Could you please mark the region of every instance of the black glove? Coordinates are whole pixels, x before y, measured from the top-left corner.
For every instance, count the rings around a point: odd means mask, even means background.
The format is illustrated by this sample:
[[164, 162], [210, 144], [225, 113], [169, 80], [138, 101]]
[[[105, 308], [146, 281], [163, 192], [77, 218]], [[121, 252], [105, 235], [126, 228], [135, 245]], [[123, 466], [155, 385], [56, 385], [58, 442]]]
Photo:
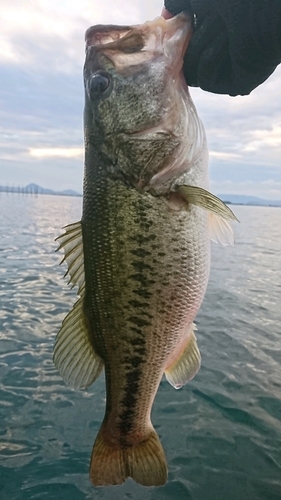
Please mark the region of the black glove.
[[194, 33], [185, 56], [183, 70], [188, 85], [201, 87], [203, 89], [214, 93], [236, 95], [246, 95], [263, 82], [269, 77], [281, 61], [281, 0], [165, 0], [165, 8], [174, 15], [184, 10], [194, 13], [196, 17]]

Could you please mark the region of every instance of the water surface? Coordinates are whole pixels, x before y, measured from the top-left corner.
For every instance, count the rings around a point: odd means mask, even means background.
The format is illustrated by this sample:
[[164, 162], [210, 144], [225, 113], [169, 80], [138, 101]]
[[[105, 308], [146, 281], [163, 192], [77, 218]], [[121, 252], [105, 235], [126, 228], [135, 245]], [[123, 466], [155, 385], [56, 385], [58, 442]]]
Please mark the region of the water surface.
[[89, 461], [93, 443], [103, 417], [105, 402], [104, 377], [99, 378], [88, 391], [78, 392], [66, 387], [52, 363], [53, 343], [61, 322], [76, 300], [75, 291], [69, 289], [62, 277], [66, 268], [59, 267], [61, 255], [55, 254], [56, 244], [54, 240], [62, 231], [62, 226], [80, 219], [82, 199], [69, 197], [8, 195], [0, 194], [0, 482], [1, 500], [149, 499], [236, 500], [281, 500], [281, 273], [281, 209], [268, 207], [233, 207], [242, 224], [235, 226], [236, 243], [234, 247], [212, 246], [213, 261], [210, 282], [204, 302], [196, 321], [198, 329], [197, 335], [202, 357], [202, 367], [195, 379], [177, 392], [163, 379], [155, 401], [152, 418], [166, 452], [169, 465], [169, 482], [162, 488], [144, 488], [129, 480], [121, 487], [93, 488], [88, 479]]

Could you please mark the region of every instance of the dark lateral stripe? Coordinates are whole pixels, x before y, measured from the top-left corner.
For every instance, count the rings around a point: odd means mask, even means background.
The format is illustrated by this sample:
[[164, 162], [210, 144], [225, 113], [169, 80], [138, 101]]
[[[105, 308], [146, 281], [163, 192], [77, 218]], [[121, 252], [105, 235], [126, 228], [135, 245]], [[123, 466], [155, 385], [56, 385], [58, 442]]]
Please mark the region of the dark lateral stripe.
[[145, 308], [149, 307], [149, 303], [147, 302], [140, 301], [135, 299], [136, 300], [132, 300], [128, 301], [129, 304], [136, 308], [140, 308], [145, 307]]
[[148, 280], [146, 276], [139, 272], [140, 273], [133, 274], [129, 276], [129, 278], [140, 283], [144, 288], [147, 288], [152, 285], [155, 284], [155, 280]]
[[147, 256], [151, 255], [151, 252], [143, 248], [136, 248], [138, 249], [130, 250], [130, 252], [131, 254], [138, 257], [142, 259], [146, 257]]
[[132, 242], [133, 241], [140, 245], [145, 245], [150, 242], [155, 240], [157, 237], [157, 235], [155, 234], [150, 234], [147, 236], [142, 235], [144, 234], [140, 234], [132, 236], [129, 238]]
[[138, 355], [134, 355], [134, 356], [127, 357], [123, 360], [127, 363], [134, 368], [139, 368], [140, 364], [144, 363], [143, 362], [143, 358]]
[[126, 373], [126, 379], [125, 394], [121, 402], [122, 406], [122, 410], [119, 416], [120, 420], [119, 424], [119, 428], [122, 434], [124, 434], [124, 445], [126, 442], [126, 434], [132, 430], [134, 424], [136, 405], [137, 405], [139, 384], [142, 377], [142, 371], [140, 367], [143, 362], [143, 358], [139, 356], [135, 356], [134, 364], [134, 368]]
[[143, 272], [145, 270], [153, 271], [153, 267], [151, 265], [147, 264], [146, 264], [142, 261], [134, 261], [133, 260], [132, 265], [135, 269], [135, 270], [139, 272]]
[[139, 327], [150, 326], [151, 324], [151, 322], [141, 317], [135, 316], [130, 316], [128, 319], [131, 323]]
[[138, 328], [132, 327], [131, 330], [138, 334], [138, 337], [131, 339], [130, 343], [134, 346], [145, 346], [146, 342], [145, 340], [145, 336], [143, 334], [142, 330]]
[[134, 293], [140, 297], [147, 299], [150, 299], [152, 295], [152, 292], [149, 291], [145, 289], [134, 289], [133, 292]]

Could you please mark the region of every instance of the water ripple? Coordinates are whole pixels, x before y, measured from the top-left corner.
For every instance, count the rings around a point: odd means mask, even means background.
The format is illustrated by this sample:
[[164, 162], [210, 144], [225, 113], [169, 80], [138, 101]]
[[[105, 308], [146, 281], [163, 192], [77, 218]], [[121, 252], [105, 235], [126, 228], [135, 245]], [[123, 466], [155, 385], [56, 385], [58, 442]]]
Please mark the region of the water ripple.
[[52, 353], [55, 335], [63, 319], [77, 298], [64, 281], [54, 238], [62, 233], [61, 226], [80, 219], [81, 199], [43, 196], [31, 197], [0, 195], [1, 229], [0, 258], [0, 478], [1, 500], [132, 499], [160, 500], [173, 498], [199, 500], [279, 500], [281, 496], [281, 383], [280, 361], [281, 357], [280, 324], [281, 259], [280, 252], [281, 230], [281, 209], [237, 206], [235, 211], [242, 224], [236, 229], [236, 244], [232, 249], [213, 245], [213, 267], [205, 301], [197, 319], [198, 339], [202, 355], [202, 368], [193, 381], [178, 392], [162, 380], [151, 416], [167, 453], [169, 465], [169, 479], [166, 486], [154, 489], [140, 487], [130, 480], [118, 488], [93, 488], [88, 479], [89, 460], [93, 443], [103, 417], [105, 403], [104, 380], [103, 376], [86, 392], [77, 392], [65, 386], [52, 363]]

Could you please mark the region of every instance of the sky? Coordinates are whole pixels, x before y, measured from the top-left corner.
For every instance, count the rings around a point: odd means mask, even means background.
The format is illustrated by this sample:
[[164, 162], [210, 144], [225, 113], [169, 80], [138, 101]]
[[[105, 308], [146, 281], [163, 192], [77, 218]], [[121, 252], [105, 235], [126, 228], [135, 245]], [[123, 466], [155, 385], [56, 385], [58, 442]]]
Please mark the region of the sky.
[[[72, 189], [82, 193], [83, 167], [83, 118], [84, 94], [82, 76], [84, 60], [84, 33], [89, 26], [97, 24], [138, 24], [157, 17], [161, 13], [163, 2], [159, 0], [78, 0], [0, 0], [0, 185], [24, 186], [32, 182], [44, 187], [57, 190]], [[246, 194], [273, 200], [281, 200], [281, 65], [271, 77], [248, 96], [238, 97], [220, 96], [192, 88], [190, 92], [205, 127], [209, 146], [211, 190], [216, 194]]]

